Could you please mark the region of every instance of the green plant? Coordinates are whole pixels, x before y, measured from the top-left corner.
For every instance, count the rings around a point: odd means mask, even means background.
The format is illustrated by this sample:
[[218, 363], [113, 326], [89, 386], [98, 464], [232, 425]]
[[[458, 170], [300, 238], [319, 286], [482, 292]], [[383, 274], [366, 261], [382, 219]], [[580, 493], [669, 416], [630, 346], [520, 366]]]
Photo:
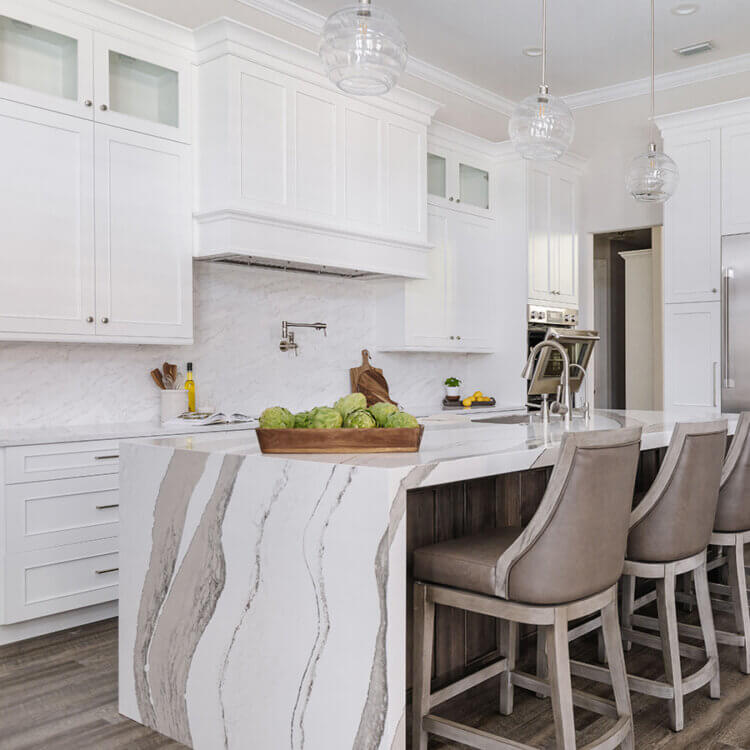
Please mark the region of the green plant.
[[460, 386], [461, 382], [462, 381], [458, 378], [454, 377], [448, 377], [445, 381], [445, 385], [449, 387], [456, 387]]

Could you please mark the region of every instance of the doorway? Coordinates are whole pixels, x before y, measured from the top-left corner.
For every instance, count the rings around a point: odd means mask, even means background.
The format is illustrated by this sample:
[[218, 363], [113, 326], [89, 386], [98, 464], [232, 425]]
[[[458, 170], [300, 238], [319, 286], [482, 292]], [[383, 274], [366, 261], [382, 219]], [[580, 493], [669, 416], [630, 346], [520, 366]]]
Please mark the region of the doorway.
[[641, 229], [594, 234], [593, 272], [594, 282], [594, 326], [602, 337], [595, 351], [594, 371], [595, 375], [594, 404], [597, 409], [661, 410], [663, 404], [662, 321], [662, 273], [661, 226]]

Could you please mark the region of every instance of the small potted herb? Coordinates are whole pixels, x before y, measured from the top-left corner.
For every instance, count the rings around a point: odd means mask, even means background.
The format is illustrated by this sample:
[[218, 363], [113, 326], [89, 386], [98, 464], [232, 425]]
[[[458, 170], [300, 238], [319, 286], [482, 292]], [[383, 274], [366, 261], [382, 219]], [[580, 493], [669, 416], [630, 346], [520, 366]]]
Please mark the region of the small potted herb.
[[458, 401], [460, 397], [460, 393], [459, 389], [461, 382], [461, 380], [455, 377], [448, 377], [445, 381], [446, 400], [451, 401]]

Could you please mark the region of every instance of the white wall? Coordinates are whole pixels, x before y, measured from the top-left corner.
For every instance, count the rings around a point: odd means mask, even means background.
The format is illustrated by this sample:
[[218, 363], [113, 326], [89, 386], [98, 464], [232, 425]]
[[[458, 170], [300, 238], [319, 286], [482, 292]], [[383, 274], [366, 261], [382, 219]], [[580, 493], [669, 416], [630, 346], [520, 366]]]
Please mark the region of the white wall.
[[[375, 350], [375, 281], [358, 281], [200, 263], [195, 264], [195, 346], [176, 347], [81, 344], [0, 343], [0, 428], [9, 427], [152, 420], [158, 416], [158, 391], [148, 373], [164, 361], [177, 362], [184, 373], [186, 361], [194, 361], [199, 405], [258, 414], [267, 405], [283, 404], [295, 410], [327, 403], [349, 391], [349, 368], [360, 364], [362, 348], [373, 350], [375, 365], [383, 369], [393, 397], [409, 409], [438, 411], [443, 395], [442, 383], [448, 375], [464, 379], [466, 393], [477, 389], [497, 393], [507, 382], [517, 390], [517, 366], [508, 367], [501, 355], [495, 366], [472, 375], [472, 369], [485, 355], [409, 354], [378, 354]], [[282, 319], [304, 322], [323, 321], [329, 324], [328, 336], [305, 330], [298, 332], [299, 357], [278, 350]]]

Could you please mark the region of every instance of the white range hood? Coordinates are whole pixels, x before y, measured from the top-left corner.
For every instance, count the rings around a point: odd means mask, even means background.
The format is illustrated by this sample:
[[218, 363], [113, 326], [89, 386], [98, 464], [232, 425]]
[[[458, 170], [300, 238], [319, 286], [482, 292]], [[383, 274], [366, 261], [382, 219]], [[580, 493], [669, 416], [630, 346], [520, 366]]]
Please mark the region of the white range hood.
[[431, 249], [427, 237], [426, 141], [428, 126], [439, 104], [398, 88], [383, 98], [351, 98], [336, 90], [323, 73], [317, 55], [227, 19], [221, 19], [197, 31], [199, 101], [198, 112], [198, 209], [195, 213], [197, 259], [357, 277], [427, 278]]

